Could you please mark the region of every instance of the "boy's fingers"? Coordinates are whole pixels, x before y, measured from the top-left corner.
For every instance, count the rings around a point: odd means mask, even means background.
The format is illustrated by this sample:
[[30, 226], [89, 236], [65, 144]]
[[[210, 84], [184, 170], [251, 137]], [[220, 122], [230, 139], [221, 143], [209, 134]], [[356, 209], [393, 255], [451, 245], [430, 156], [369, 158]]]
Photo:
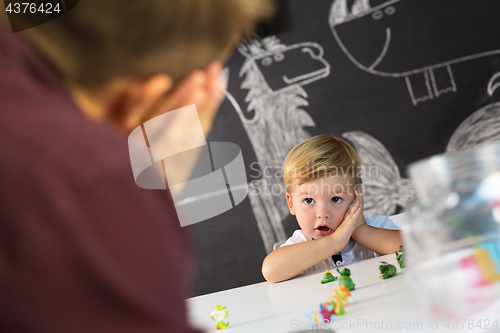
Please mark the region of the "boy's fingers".
[[361, 190], [356, 189], [354, 192], [354, 196], [356, 200], [357, 199], [361, 201], [362, 204], [363, 202], [363, 194]]
[[364, 194], [363, 194], [361, 186], [360, 186], [356, 189], [355, 193], [355, 197], [359, 199], [361, 202], [362, 207], [364, 204]]
[[356, 200], [353, 200], [349, 206], [349, 210], [350, 209], [354, 206]]
[[359, 198], [356, 198], [353, 202], [352, 212], [355, 213], [356, 211], [360, 206], [361, 202]]
[[356, 225], [359, 215], [360, 217], [361, 211], [361, 207], [358, 207], [353, 213], [353, 214], [349, 220], [347, 222], [351, 225]]
[[361, 210], [359, 206], [354, 210], [353, 211], [353, 212], [350, 219], [353, 220], [355, 220], [356, 217], [359, 216]]
[[344, 216], [344, 220], [350, 217], [353, 213], [354, 203], [355, 205], [356, 200], [354, 200], [350, 205]]
[[358, 207], [349, 218], [345, 219], [341, 225], [339, 226], [337, 230], [346, 228], [350, 228], [354, 230], [357, 220], [360, 215], [361, 211], [361, 209], [362, 208]]
[[362, 209], [360, 205], [356, 210], [353, 216], [354, 218], [354, 216], [359, 217], [360, 213], [361, 215]]
[[359, 205], [359, 198], [355, 198], [353, 202], [352, 203], [352, 208], [354, 208], [358, 203]]
[[352, 219], [352, 218], [360, 206], [360, 202], [359, 199], [355, 199], [351, 205], [346, 213], [345, 218], [344, 216], [344, 221], [347, 220]]

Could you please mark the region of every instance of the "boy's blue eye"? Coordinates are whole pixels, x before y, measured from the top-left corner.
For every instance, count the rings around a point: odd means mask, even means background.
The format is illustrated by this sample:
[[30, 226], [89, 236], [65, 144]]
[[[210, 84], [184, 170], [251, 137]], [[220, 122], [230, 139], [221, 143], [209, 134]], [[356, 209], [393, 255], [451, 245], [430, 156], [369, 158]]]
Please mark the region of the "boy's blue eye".
[[304, 203], [308, 205], [313, 203], [315, 202], [314, 199], [311, 198], [307, 198], [303, 200]]
[[343, 202], [343, 199], [339, 197], [333, 197], [331, 200], [331, 202], [337, 204]]

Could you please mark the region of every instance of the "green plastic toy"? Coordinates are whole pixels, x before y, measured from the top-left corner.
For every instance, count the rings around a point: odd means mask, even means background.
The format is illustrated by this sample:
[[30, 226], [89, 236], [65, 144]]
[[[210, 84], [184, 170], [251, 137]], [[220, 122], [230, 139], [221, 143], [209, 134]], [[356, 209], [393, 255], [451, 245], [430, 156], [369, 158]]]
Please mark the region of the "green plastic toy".
[[392, 277], [396, 275], [396, 267], [393, 265], [386, 263], [388, 262], [383, 261], [379, 263], [379, 268], [381, 275], [380, 273], [380, 278], [385, 279]]
[[338, 278], [332, 275], [330, 271], [328, 270], [326, 270], [322, 280], [321, 279], [321, 284], [332, 282], [337, 280]]
[[355, 289], [355, 285], [352, 280], [350, 276], [350, 270], [346, 268], [341, 272], [337, 269], [337, 271], [341, 276], [339, 279], [339, 286], [341, 286], [343, 285], [351, 291]]
[[395, 251], [397, 261], [400, 268], [404, 268], [405, 264], [404, 246], [402, 244], [396, 252]]
[[228, 316], [228, 312], [225, 307], [220, 306], [222, 305], [217, 304], [216, 309], [211, 314], [211, 316], [212, 320], [216, 322], [216, 329], [219, 330], [223, 330], [228, 328], [230, 322], [224, 323], [222, 320]]

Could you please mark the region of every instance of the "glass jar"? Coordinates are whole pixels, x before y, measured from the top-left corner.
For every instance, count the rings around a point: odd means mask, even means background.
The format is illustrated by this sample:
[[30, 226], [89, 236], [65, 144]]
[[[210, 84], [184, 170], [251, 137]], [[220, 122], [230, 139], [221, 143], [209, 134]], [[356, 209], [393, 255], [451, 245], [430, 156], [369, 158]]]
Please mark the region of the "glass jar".
[[408, 210], [409, 218], [402, 228], [405, 244], [407, 269], [405, 274], [417, 297], [424, 305], [430, 314], [443, 320], [481, 318], [498, 318], [497, 327], [500, 325], [500, 142], [447, 155], [442, 154], [411, 164], [407, 170], [417, 193], [417, 197]]

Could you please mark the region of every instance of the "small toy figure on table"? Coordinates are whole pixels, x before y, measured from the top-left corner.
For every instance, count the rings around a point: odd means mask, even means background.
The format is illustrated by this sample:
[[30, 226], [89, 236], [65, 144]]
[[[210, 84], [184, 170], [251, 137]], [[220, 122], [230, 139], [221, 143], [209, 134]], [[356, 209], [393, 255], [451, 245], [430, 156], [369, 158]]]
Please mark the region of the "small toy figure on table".
[[216, 322], [216, 329], [219, 330], [227, 329], [229, 324], [229, 322], [225, 323], [222, 320], [228, 316], [228, 312], [225, 307], [220, 306], [222, 305], [217, 304], [216, 309], [211, 314], [211, 316], [212, 320]]
[[334, 322], [336, 319], [336, 314], [334, 308], [335, 304], [330, 303], [326, 302], [327, 303], [320, 304], [320, 310], [318, 311], [311, 311], [307, 313], [306, 312], [306, 316], [311, 324], [313, 328], [315, 324], [319, 323], [321, 324], [330, 322]]
[[350, 270], [346, 268], [342, 271], [342, 272], [337, 269], [338, 273], [342, 276], [339, 279], [339, 285], [342, 286], [342, 285], [346, 286], [349, 291], [351, 291], [355, 289], [355, 285], [350, 277]]
[[329, 270], [326, 270], [322, 280], [321, 279], [321, 284], [322, 284], [335, 281], [337, 280], [337, 277], [333, 276]]
[[332, 297], [328, 298], [328, 301], [334, 305], [334, 309], [336, 315], [345, 313], [344, 306], [348, 304], [347, 298], [351, 295], [351, 294], [348, 288], [344, 285], [340, 286], [342, 287], [332, 290]]
[[341, 315], [345, 313], [344, 305], [347, 305], [347, 298], [351, 295], [349, 290], [344, 284], [340, 288], [333, 290], [331, 298], [330, 296], [326, 303], [320, 304], [320, 310], [315, 312], [311, 311], [305, 315], [307, 316], [313, 328], [317, 323], [324, 324], [322, 323], [332, 322], [336, 320], [337, 315]]
[[386, 263], [388, 262], [383, 261], [379, 263], [379, 268], [381, 275], [380, 273], [380, 278], [385, 279], [392, 277], [396, 275], [396, 267], [393, 265]]
[[400, 268], [404, 268], [405, 264], [404, 247], [402, 244], [396, 252], [395, 251], [397, 261]]

